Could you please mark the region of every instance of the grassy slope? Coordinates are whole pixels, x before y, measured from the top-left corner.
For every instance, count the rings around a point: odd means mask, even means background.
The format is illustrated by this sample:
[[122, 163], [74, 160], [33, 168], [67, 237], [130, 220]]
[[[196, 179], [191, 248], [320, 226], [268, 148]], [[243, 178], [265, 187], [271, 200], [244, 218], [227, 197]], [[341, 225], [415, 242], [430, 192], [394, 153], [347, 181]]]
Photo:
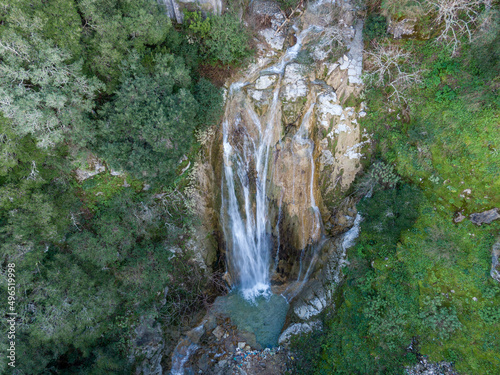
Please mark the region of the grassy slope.
[[[316, 373], [327, 374], [403, 373], [403, 366], [415, 362], [417, 351], [435, 361], [453, 361], [458, 372], [466, 374], [496, 374], [500, 365], [500, 286], [489, 275], [491, 260], [491, 247], [499, 233], [500, 222], [478, 227], [466, 220], [456, 224], [451, 221], [458, 210], [466, 215], [500, 206], [500, 127], [497, 91], [498, 71], [481, 69], [481, 60], [465, 47], [459, 57], [451, 58], [449, 51], [428, 41], [390, 41], [412, 52], [424, 74], [423, 83], [410, 94], [410, 120], [405, 122], [397, 118], [404, 118], [402, 111], [388, 112], [386, 100], [382, 89], [372, 89], [366, 92], [370, 115], [362, 123], [377, 140], [377, 157], [393, 165], [406, 182], [398, 187], [393, 198], [387, 201], [387, 191], [377, 191], [370, 200], [363, 200], [358, 207], [365, 217], [359, 242], [348, 254], [351, 264], [346, 270], [347, 278], [343, 291], [344, 299], [321, 341], [321, 354], [316, 358]], [[421, 194], [404, 192], [405, 184], [418, 188]], [[383, 221], [396, 212], [393, 224]], [[402, 218], [408, 219], [406, 227], [399, 222]], [[408, 203], [417, 198], [418, 207]], [[413, 351], [407, 350], [414, 337]], [[405, 205], [415, 216], [405, 211]]]

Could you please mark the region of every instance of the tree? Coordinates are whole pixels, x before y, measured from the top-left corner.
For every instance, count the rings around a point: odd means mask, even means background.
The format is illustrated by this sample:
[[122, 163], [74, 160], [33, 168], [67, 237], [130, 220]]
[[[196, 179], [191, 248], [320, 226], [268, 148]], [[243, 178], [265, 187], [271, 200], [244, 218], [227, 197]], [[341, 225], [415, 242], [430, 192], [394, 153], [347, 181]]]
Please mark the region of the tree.
[[489, 9], [491, 6], [491, 0], [435, 0], [433, 1], [428, 1], [429, 12], [435, 13], [435, 17], [434, 21], [438, 26], [442, 27], [436, 40], [444, 43], [452, 47], [454, 55], [461, 41], [461, 38], [465, 35], [471, 42], [474, 27], [481, 14], [482, 6], [486, 5]]
[[202, 51], [212, 64], [220, 63], [224, 65], [230, 64], [235, 65], [241, 62], [242, 59], [250, 55], [252, 51], [248, 48], [249, 44], [250, 36], [235, 14], [227, 13], [221, 16], [211, 15], [204, 20], [199, 12], [187, 12], [186, 22], [187, 28], [200, 44]]
[[394, 45], [385, 45], [377, 44], [373, 51], [367, 52], [368, 57], [367, 61], [369, 70], [368, 77], [374, 85], [379, 87], [386, 86], [390, 88], [389, 97], [399, 102], [407, 103], [406, 92], [410, 87], [417, 83], [421, 82], [421, 71], [414, 68], [410, 70], [412, 58], [411, 53], [405, 51], [399, 47]]
[[164, 41], [171, 27], [171, 23], [166, 13], [155, 0], [77, 0], [78, 8], [82, 15], [83, 21], [83, 40], [86, 56], [86, 68], [98, 75], [106, 83], [108, 92], [112, 93], [116, 87], [120, 74], [120, 64], [126, 57], [131, 49], [138, 51], [144, 51], [147, 46], [158, 45]]
[[104, 86], [95, 78], [87, 78], [82, 72], [82, 62], [68, 63], [72, 55], [39, 36], [40, 28], [34, 25], [30, 37], [26, 38], [12, 29], [4, 30], [0, 37], [0, 109], [5, 117], [11, 119], [11, 123], [14, 133], [21, 137], [31, 134], [36, 139], [39, 146], [43, 148], [51, 147], [66, 138], [71, 129], [80, 127], [86, 120], [86, 115], [92, 111], [95, 92]]
[[73, 57], [79, 60], [81, 51], [80, 39], [82, 32], [82, 26], [75, 2], [72, 0], [0, 0], [0, 18], [3, 22], [3, 28], [8, 28], [28, 39], [35, 28], [43, 39], [50, 39], [57, 47], [70, 52]]
[[196, 123], [195, 118], [199, 106], [190, 91], [191, 79], [182, 59], [169, 54], [156, 54], [152, 56], [149, 68], [143, 65], [139, 54], [132, 54], [128, 61], [122, 67], [122, 83], [111, 102], [106, 104], [100, 112], [101, 119], [98, 123], [98, 135], [96, 145], [104, 157], [113, 167], [126, 170], [137, 177], [152, 181], [171, 181], [180, 159], [188, 150], [191, 144]]

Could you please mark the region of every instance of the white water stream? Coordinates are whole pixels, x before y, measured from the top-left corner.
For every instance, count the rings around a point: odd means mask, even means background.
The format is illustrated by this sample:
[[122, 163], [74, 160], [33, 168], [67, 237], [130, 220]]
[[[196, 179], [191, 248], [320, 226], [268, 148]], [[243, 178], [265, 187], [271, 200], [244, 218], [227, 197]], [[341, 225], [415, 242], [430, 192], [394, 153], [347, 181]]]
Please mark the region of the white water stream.
[[[249, 98], [240, 91], [248, 83], [240, 82], [233, 83], [228, 91], [226, 114], [223, 121], [223, 145], [224, 175], [222, 183], [222, 201], [221, 216], [225, 219], [223, 223], [227, 249], [228, 269], [233, 279], [233, 284], [240, 289], [246, 300], [254, 300], [259, 296], [270, 296], [270, 276], [272, 242], [270, 237], [271, 227], [269, 220], [269, 202], [267, 191], [270, 174], [270, 150], [279, 139], [281, 127], [280, 120], [281, 104], [279, 98], [281, 83], [287, 65], [294, 61], [301, 49], [304, 38], [311, 32], [320, 30], [315, 26], [311, 26], [299, 33], [296, 44], [285, 52], [276, 64], [262, 70], [261, 75], [277, 74], [279, 78], [273, 92], [272, 101], [264, 120], [260, 120]], [[321, 231], [321, 218], [313, 196], [314, 162], [313, 158], [314, 144], [309, 137], [307, 126], [314, 108], [313, 104], [304, 117], [302, 124], [293, 140], [307, 151], [313, 171], [310, 184], [310, 196], [312, 208], [316, 214], [316, 229]], [[243, 124], [240, 113], [234, 111], [233, 105], [239, 105], [247, 114], [246, 118], [251, 120], [252, 124]], [[273, 265], [277, 264], [278, 254], [275, 255]]]

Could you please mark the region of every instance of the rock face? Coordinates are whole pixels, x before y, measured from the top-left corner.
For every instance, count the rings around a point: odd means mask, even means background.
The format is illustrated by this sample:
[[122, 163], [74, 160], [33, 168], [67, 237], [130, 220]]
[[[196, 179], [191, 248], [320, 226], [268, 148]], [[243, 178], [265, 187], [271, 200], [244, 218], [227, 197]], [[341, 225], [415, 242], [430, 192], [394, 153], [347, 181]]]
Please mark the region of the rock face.
[[[273, 125], [269, 144], [266, 191], [269, 208], [267, 219], [269, 238], [273, 245], [271, 278], [277, 292], [282, 292], [295, 301], [295, 317], [300, 320], [307, 320], [318, 315], [331, 302], [332, 292], [327, 290], [326, 285], [339, 277], [345, 251], [340, 235], [354, 225], [356, 216], [355, 203], [345, 195], [361, 168], [361, 159], [370, 142], [369, 136], [362, 131], [357, 119], [366, 115], [367, 108], [358, 98], [362, 88], [362, 22], [352, 17], [353, 11], [350, 1], [333, 5], [329, 2], [310, 3], [302, 15], [281, 27], [284, 21], [282, 14], [277, 12], [275, 3], [254, 1], [251, 7], [253, 14], [268, 17], [267, 28], [259, 30], [260, 40], [256, 62], [250, 66], [228, 86], [225, 120], [227, 145], [233, 158], [236, 153], [248, 156], [258, 146], [252, 145], [264, 132], [270, 120]], [[255, 165], [249, 162], [245, 174], [247, 178], [238, 177], [235, 194], [242, 207], [244, 194], [256, 194], [253, 181], [258, 178]], [[212, 159], [215, 172], [214, 181], [225, 181], [220, 159]], [[227, 226], [230, 221], [222, 211], [217, 221]], [[222, 159], [221, 147], [213, 143], [213, 147]], [[227, 249], [227, 243], [221, 243], [219, 248]], [[256, 206], [248, 205], [247, 210], [256, 210]], [[226, 163], [237, 163], [237, 158], [233, 160]], [[224, 138], [221, 133], [216, 140]]]
[[459, 375], [454, 369], [452, 363], [448, 362], [441, 362], [433, 363], [435, 362], [430, 362], [424, 357], [422, 357], [417, 365], [410, 367], [406, 367], [406, 374], [411, 375]]
[[79, 182], [81, 182], [98, 174], [105, 172], [106, 168], [105, 166], [98, 158], [91, 154], [89, 154], [87, 158], [87, 167], [77, 168], [75, 171], [76, 177]]
[[399, 21], [394, 20], [390, 20], [387, 30], [387, 32], [393, 35], [394, 39], [399, 39], [405, 36], [413, 35], [415, 32], [415, 26], [418, 20], [414, 18], [406, 18]]
[[142, 318], [138, 326], [135, 330], [135, 337], [131, 357], [132, 361], [141, 358], [142, 362], [135, 364], [135, 374], [150, 375], [159, 375], [163, 374], [161, 363], [164, 347], [162, 330], [160, 325], [150, 318]]

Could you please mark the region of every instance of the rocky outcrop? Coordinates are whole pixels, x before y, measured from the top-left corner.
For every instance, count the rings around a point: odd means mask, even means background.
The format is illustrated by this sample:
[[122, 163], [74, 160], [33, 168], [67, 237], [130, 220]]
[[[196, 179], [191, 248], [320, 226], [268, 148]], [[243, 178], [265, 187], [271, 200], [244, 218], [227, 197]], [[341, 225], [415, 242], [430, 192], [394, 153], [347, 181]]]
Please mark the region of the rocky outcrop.
[[195, 10], [200, 10], [207, 13], [212, 13], [220, 15], [222, 11], [222, 0], [158, 0], [159, 4], [165, 6], [167, 14], [170, 18], [178, 23], [183, 23], [183, 16], [182, 9]]
[[309, 333], [313, 331], [322, 329], [322, 325], [321, 321], [317, 320], [318, 321], [313, 321], [306, 323], [295, 323], [286, 328], [281, 335], [279, 339], [280, 345], [286, 345], [290, 343], [290, 339], [294, 336]]
[[397, 21], [395, 20], [390, 20], [387, 28], [387, 32], [393, 35], [394, 39], [400, 39], [405, 36], [411, 36], [416, 33], [415, 27], [417, 22], [417, 18], [405, 18], [402, 20]]
[[493, 245], [492, 250], [492, 261], [490, 274], [493, 279], [500, 283], [500, 264], [499, 260], [500, 256], [500, 239], [498, 239], [496, 243]]
[[106, 171], [106, 168], [103, 162], [93, 155], [89, 153], [87, 157], [86, 163], [87, 165], [75, 169], [76, 178], [78, 182], [82, 182], [87, 179], [95, 176]]
[[404, 372], [409, 375], [458, 375], [453, 366], [452, 362], [432, 362], [428, 361], [426, 357], [421, 357], [418, 364], [411, 367], [407, 367]]
[[135, 375], [162, 375], [163, 373], [161, 363], [164, 345], [162, 331], [161, 327], [154, 319], [143, 317], [134, 332], [131, 360], [135, 362]]
[[470, 215], [470, 221], [474, 224], [475, 224], [479, 226], [483, 224], [489, 224], [500, 217], [500, 215], [498, 211], [498, 208], [494, 208], [480, 213], [474, 213]]

